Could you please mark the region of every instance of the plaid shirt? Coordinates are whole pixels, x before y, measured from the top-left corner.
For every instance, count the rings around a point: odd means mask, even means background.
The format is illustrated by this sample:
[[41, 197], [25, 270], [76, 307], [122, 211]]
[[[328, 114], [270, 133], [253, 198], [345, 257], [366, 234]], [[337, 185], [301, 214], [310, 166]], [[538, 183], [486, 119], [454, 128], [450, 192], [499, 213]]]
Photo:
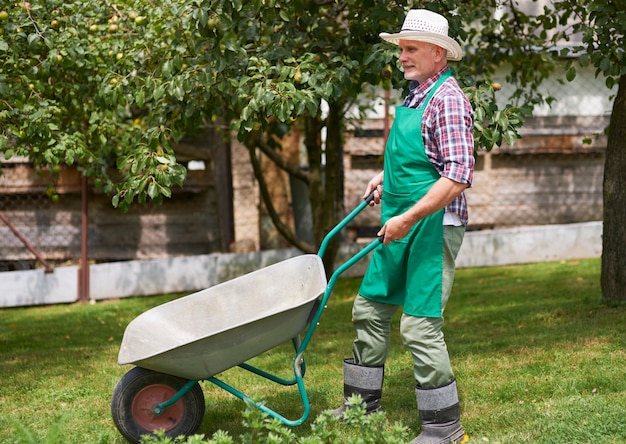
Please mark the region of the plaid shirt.
[[[422, 132], [426, 153], [440, 175], [456, 182], [471, 185], [473, 177], [474, 159], [473, 122], [474, 118], [472, 109], [467, 98], [454, 78], [450, 76], [440, 87], [429, 102], [423, 115], [422, 126]], [[415, 82], [404, 102], [404, 107], [419, 108], [431, 88], [448, 68], [446, 65], [442, 70], [422, 84]], [[468, 214], [466, 196], [462, 193], [445, 208], [446, 212], [457, 214], [464, 226], [468, 224]]]

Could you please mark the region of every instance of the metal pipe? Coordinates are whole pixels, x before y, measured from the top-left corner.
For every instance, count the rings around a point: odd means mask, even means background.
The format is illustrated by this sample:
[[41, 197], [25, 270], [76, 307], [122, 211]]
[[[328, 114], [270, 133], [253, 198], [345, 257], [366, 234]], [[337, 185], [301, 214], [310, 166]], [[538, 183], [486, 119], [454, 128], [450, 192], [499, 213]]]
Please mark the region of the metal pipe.
[[0, 218], [9, 228], [14, 234], [24, 245], [28, 250], [34, 254], [38, 261], [42, 263], [45, 268], [45, 273], [52, 273], [54, 270], [47, 262], [43, 257], [28, 241], [17, 229], [8, 219], [1, 211], [0, 214]]
[[78, 281], [78, 299], [82, 302], [87, 302], [90, 297], [89, 269], [88, 258], [88, 193], [87, 178], [84, 174], [81, 178], [81, 256]]

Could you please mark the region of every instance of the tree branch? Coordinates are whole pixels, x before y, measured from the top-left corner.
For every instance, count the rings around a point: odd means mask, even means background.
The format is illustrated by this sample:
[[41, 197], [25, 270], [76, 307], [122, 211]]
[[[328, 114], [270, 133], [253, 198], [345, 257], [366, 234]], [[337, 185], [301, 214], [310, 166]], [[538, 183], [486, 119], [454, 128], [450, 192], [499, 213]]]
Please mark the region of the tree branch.
[[251, 141], [253, 142], [251, 145], [255, 146], [261, 150], [263, 154], [264, 154], [281, 169], [291, 175], [303, 181], [307, 184], [309, 184], [309, 174], [296, 166], [288, 162], [266, 143], [263, 139], [262, 133], [257, 132], [252, 136]]
[[297, 237], [293, 231], [282, 221], [274, 206], [269, 193], [268, 187], [263, 174], [259, 160], [255, 153], [255, 145], [247, 145], [247, 146], [255, 177], [259, 183], [260, 193], [269, 215], [278, 232], [288, 241], [296, 247], [306, 253], [315, 253], [317, 248]]

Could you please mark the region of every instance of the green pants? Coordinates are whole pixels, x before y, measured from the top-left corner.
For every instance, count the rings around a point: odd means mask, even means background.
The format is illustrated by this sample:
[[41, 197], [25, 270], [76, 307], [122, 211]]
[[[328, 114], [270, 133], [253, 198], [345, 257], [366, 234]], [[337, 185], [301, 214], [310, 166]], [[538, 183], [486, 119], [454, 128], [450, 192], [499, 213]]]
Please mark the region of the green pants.
[[[448, 383], [454, 378], [442, 330], [443, 316], [436, 318], [417, 317], [403, 314], [400, 325], [401, 338], [404, 345], [411, 353], [414, 364], [414, 374], [417, 384], [424, 388], [439, 387]], [[391, 319], [400, 306], [370, 301], [359, 295], [355, 300], [352, 313], [352, 320], [356, 330], [356, 339], [353, 344], [352, 351], [356, 364], [368, 366], [384, 366], [388, 351]], [[465, 231], [465, 227], [444, 226], [444, 253], [442, 287], [442, 314], [450, 295], [454, 279], [455, 260], [461, 245]]]

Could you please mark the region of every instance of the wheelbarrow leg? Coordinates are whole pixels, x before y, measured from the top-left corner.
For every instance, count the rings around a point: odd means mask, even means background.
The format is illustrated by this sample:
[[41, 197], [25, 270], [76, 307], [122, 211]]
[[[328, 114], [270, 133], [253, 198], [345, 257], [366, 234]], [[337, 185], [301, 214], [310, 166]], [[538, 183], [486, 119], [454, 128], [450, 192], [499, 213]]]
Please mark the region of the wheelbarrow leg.
[[158, 416], [162, 414], [165, 409], [173, 405], [187, 393], [198, 381], [194, 380], [189, 380], [181, 389], [168, 400], [158, 404], [153, 407], [152, 410], [153, 413]]
[[[230, 385], [214, 377], [207, 378], [207, 381], [212, 383], [225, 390], [240, 399], [266, 413], [271, 417], [280, 421], [287, 426], [295, 426], [300, 425], [308, 419], [310, 412], [310, 404], [303, 381], [301, 365], [303, 361], [302, 354], [299, 354], [294, 361], [295, 384], [297, 384], [303, 407], [303, 415], [298, 419], [294, 420], [290, 420], [273, 410], [260, 403], [256, 402], [242, 392], [236, 389]], [[282, 379], [247, 364], [241, 364], [240, 367], [276, 382], [282, 383]], [[293, 385], [294, 383], [290, 383], [282, 385]]]
[[[297, 378], [289, 379], [284, 379], [246, 363], [242, 363], [237, 366], [241, 368], [262, 377], [285, 386], [289, 386], [297, 384]], [[306, 365], [303, 356], [303, 352], [300, 352], [300, 355], [296, 357], [294, 362], [299, 365], [298, 374], [304, 377], [306, 370]], [[300, 335], [292, 339], [292, 340], [296, 353], [298, 353], [301, 342]]]
[[301, 376], [304, 377], [306, 372], [306, 364], [303, 355], [303, 350], [300, 349], [302, 342], [300, 335], [292, 339], [295, 351], [297, 355], [295, 360], [295, 364], [299, 366]]
[[284, 385], [297, 385], [304, 411], [299, 419], [292, 420], [286, 418], [282, 415], [260, 403], [256, 402], [244, 393], [223, 381], [212, 376], [206, 380], [212, 383], [234, 396], [266, 413], [273, 418], [278, 420], [288, 426], [296, 426], [302, 424], [308, 418], [311, 411], [311, 407], [304, 383], [303, 374], [304, 359], [302, 352], [297, 354], [293, 362], [294, 376], [294, 380], [286, 380], [248, 364], [244, 363], [239, 365], [239, 367], [277, 383]]

